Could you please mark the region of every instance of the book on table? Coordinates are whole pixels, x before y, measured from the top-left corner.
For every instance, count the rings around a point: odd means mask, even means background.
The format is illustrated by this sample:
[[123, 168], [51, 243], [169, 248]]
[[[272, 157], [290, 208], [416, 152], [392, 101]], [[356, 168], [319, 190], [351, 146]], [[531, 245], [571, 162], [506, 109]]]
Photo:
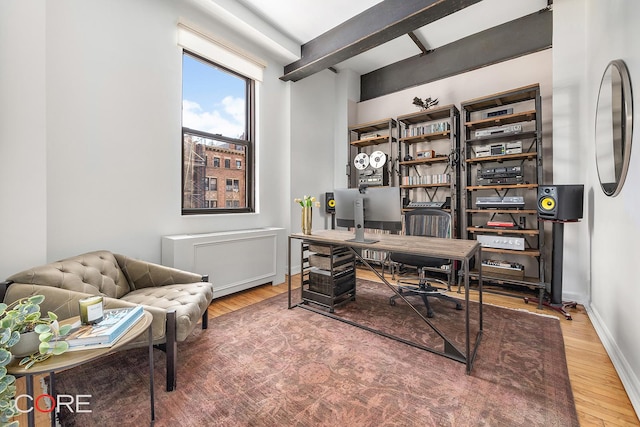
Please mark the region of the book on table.
[[60, 338], [68, 343], [69, 347], [68, 351], [109, 347], [113, 345], [142, 317], [144, 312], [142, 306], [139, 305], [134, 307], [108, 309], [104, 310], [103, 318], [100, 322], [90, 325], [82, 325], [80, 321], [74, 323], [70, 332], [65, 336]]

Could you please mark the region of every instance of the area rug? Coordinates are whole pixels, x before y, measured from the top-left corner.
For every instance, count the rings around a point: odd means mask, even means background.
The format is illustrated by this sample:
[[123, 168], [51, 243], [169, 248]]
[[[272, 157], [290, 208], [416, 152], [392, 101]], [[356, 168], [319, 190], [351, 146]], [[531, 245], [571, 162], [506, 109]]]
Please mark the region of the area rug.
[[[483, 307], [483, 335], [471, 374], [466, 374], [465, 365], [454, 360], [404, 344], [302, 308], [287, 309], [287, 295], [284, 294], [211, 320], [207, 331], [198, 329], [178, 346], [178, 390], [165, 393], [165, 354], [155, 350], [156, 426], [396, 426], [579, 426], [568, 375], [562, 335], [558, 319], [489, 305]], [[56, 390], [60, 393], [90, 395], [90, 413], [61, 412], [60, 419], [63, 426], [141, 426], [150, 424], [148, 389], [147, 349], [133, 349], [57, 374]], [[380, 284], [358, 280], [356, 300], [337, 310], [336, 314], [414, 339], [431, 341], [434, 334], [424, 331], [424, 323], [402, 300], [392, 307], [387, 301], [391, 291]], [[434, 324], [453, 335], [456, 345], [464, 342], [464, 311], [457, 311], [447, 302], [434, 301]], [[473, 314], [477, 314], [478, 304], [470, 303]]]

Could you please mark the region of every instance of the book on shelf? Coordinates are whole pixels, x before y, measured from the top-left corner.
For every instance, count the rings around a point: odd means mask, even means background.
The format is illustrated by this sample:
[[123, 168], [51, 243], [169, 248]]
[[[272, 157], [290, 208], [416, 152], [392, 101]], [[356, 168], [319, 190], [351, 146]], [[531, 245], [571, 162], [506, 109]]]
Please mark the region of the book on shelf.
[[104, 310], [103, 320], [97, 323], [89, 325], [82, 325], [80, 321], [74, 323], [70, 332], [66, 336], [59, 338], [69, 343], [69, 351], [109, 347], [113, 346], [143, 315], [144, 311], [141, 305], [132, 307], [108, 309]]

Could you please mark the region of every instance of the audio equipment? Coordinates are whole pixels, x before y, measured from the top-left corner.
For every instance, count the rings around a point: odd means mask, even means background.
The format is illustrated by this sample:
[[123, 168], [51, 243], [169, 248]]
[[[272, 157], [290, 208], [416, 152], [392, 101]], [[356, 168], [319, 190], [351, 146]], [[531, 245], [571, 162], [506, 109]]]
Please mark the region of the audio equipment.
[[434, 150], [427, 150], [423, 151], [417, 151], [416, 153], [416, 157], [419, 158], [433, 158], [436, 156]]
[[522, 167], [518, 165], [519, 166], [508, 166], [492, 168], [478, 169], [477, 174], [477, 185], [483, 185], [508, 184], [518, 184], [524, 182]]
[[524, 208], [525, 204], [524, 197], [522, 196], [506, 196], [502, 197], [498, 196], [489, 196], [485, 197], [476, 197], [476, 207], [481, 209], [484, 208]]
[[389, 177], [387, 171], [387, 157], [385, 153], [381, 151], [376, 151], [369, 155], [366, 153], [360, 153], [355, 156], [354, 161], [354, 165], [358, 172], [358, 186], [362, 185], [373, 186], [384, 186], [388, 185]]
[[362, 185], [373, 186], [388, 186], [389, 176], [387, 172], [387, 165], [385, 165], [381, 168], [377, 169], [370, 169], [370, 168], [360, 172], [358, 178], [358, 186]]
[[491, 111], [489, 112], [483, 112], [481, 116], [483, 120], [484, 119], [506, 115], [513, 114], [513, 108], [503, 108], [505, 109]]
[[584, 185], [543, 185], [538, 188], [538, 197], [537, 208], [540, 219], [547, 219], [559, 221], [577, 221], [583, 217], [583, 207]]
[[407, 208], [443, 208], [445, 202], [439, 201], [411, 201], [407, 206]]
[[475, 137], [478, 138], [497, 135], [503, 134], [505, 135], [509, 134], [513, 134], [522, 132], [522, 124], [514, 124], [512, 125], [508, 125], [495, 128], [485, 129], [475, 131]]
[[446, 197], [445, 201], [411, 201], [407, 204], [406, 208], [432, 208], [449, 209], [451, 206], [451, 197]]
[[507, 275], [512, 276], [521, 280], [524, 278], [524, 266], [518, 263], [512, 262], [488, 259], [482, 261], [482, 272], [488, 274], [495, 273]]
[[365, 153], [361, 153], [357, 154], [354, 160], [354, 164], [357, 170], [363, 170], [367, 168], [369, 164], [369, 156]]
[[512, 250], [525, 251], [525, 239], [521, 237], [509, 237], [494, 235], [477, 235], [476, 240], [484, 247], [495, 248]]
[[518, 154], [522, 153], [522, 141], [514, 141], [512, 142], [491, 144], [479, 146], [475, 149], [476, 157], [502, 156], [508, 154]]
[[376, 169], [381, 168], [386, 162], [386, 154], [381, 151], [374, 151], [369, 158], [370, 166]]
[[335, 213], [335, 201], [333, 192], [326, 192], [325, 195], [325, 212], [330, 214]]
[[512, 221], [501, 221], [494, 220], [490, 221], [487, 221], [486, 225], [490, 228], [497, 228], [512, 229], [516, 227], [516, 223]]

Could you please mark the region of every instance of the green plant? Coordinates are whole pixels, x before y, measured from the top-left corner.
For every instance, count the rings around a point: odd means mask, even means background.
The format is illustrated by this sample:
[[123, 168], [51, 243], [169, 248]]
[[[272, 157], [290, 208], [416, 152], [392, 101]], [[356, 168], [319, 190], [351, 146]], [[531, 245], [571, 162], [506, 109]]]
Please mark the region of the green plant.
[[26, 369], [30, 368], [33, 364], [46, 359], [52, 356], [64, 353], [68, 348], [68, 344], [63, 341], [51, 341], [54, 337], [68, 333], [72, 325], [58, 326], [56, 313], [48, 312], [46, 317], [41, 317], [40, 305], [46, 298], [42, 295], [35, 295], [17, 300], [10, 304], [0, 303], [0, 425], [17, 426], [17, 422], [8, 423], [11, 418], [17, 414], [14, 401], [15, 393], [15, 377], [8, 374], [6, 366], [10, 363], [13, 357], [11, 349], [20, 339], [21, 333], [33, 331], [39, 335], [40, 344], [38, 352], [23, 358], [20, 362]]

